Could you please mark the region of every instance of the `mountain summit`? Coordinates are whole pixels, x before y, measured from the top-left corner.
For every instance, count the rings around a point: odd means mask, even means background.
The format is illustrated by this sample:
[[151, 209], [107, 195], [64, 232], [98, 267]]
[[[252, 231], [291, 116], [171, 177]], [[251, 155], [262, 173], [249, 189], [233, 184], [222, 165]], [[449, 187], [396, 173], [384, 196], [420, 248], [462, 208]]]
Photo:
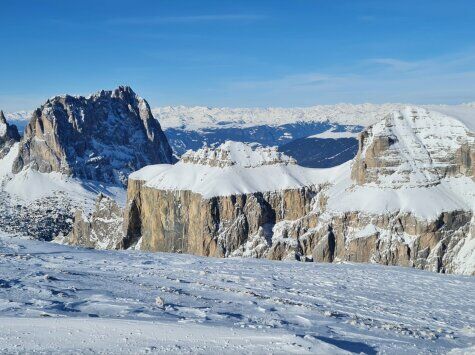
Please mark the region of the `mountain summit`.
[[14, 143], [18, 142], [21, 138], [19, 134], [16, 126], [8, 124], [3, 111], [0, 111], [0, 159], [4, 157], [10, 150]]
[[112, 91], [101, 91], [88, 97], [64, 95], [51, 98], [42, 106], [33, 112], [31, 120], [25, 129], [24, 137], [21, 142], [18, 155], [13, 166], [13, 172], [17, 173], [27, 166], [40, 172], [58, 172], [83, 179], [112, 183], [126, 184], [128, 174], [146, 165], [173, 162], [172, 151], [158, 121], [154, 119], [148, 103], [127, 86], [121, 86]]

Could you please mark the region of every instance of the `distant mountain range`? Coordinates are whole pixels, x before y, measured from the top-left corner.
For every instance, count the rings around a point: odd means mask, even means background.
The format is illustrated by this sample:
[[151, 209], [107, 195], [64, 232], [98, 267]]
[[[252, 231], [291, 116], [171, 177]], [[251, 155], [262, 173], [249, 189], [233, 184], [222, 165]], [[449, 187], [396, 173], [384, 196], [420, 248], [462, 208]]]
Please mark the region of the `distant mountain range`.
[[[266, 146], [279, 146], [282, 151], [296, 159], [302, 165], [310, 167], [326, 167], [333, 166], [353, 158], [356, 153], [357, 145], [355, 133], [380, 120], [391, 111], [403, 109], [405, 104], [348, 104], [324, 105], [300, 108], [223, 108], [175, 106], [159, 107], [151, 110], [154, 116], [159, 122], [175, 154], [179, 157], [188, 150], [196, 150], [205, 145], [221, 144], [228, 140], [238, 141], [248, 143], [256, 142]], [[470, 125], [474, 103], [467, 103], [459, 105], [430, 105], [424, 107], [453, 115]], [[22, 133], [33, 112], [28, 110], [5, 114], [8, 121], [16, 125]], [[303, 157], [301, 153], [309, 149], [311, 153]], [[340, 138], [347, 138], [337, 142]]]

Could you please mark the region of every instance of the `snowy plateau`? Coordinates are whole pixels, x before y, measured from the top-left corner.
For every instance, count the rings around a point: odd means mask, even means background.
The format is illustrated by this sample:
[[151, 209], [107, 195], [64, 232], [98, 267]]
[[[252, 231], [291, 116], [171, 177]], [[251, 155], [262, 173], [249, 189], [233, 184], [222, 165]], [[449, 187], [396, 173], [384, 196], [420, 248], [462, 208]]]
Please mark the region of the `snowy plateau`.
[[475, 105], [346, 104], [297, 108], [247, 109], [243, 108], [165, 107], [153, 109], [127, 86], [85, 97], [64, 95], [51, 98], [37, 110], [5, 114], [0, 126], [4, 154], [0, 158], [0, 353], [39, 353], [44, 354], [213, 353], [422, 354], [475, 354]]

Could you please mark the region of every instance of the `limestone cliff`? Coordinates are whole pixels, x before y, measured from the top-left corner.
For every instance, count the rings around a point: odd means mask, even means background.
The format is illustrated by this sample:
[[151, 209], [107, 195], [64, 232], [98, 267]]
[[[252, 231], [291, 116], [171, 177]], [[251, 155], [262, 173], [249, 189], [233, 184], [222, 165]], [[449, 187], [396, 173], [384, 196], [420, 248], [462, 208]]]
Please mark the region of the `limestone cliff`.
[[270, 245], [271, 227], [281, 220], [296, 219], [310, 212], [312, 200], [320, 188], [318, 172], [297, 166], [294, 160], [279, 152], [274, 148], [264, 148], [229, 141], [218, 147], [212, 148], [205, 147], [196, 152], [187, 152], [176, 165], [148, 167], [131, 175], [129, 179], [127, 207], [125, 217], [126, 245], [136, 243], [140, 240], [141, 250], [182, 252], [210, 256], [230, 256], [238, 251], [254, 235], [261, 233], [264, 242]]
[[[283, 220], [299, 218], [310, 212], [312, 200], [316, 193], [315, 188], [305, 187], [273, 192], [269, 191], [205, 198], [200, 194], [190, 191], [168, 191], [147, 187], [144, 181], [130, 179], [128, 190], [128, 201], [125, 224], [127, 237], [125, 246], [140, 242], [140, 249], [150, 251], [161, 251], [190, 253], [199, 255], [224, 257], [232, 255], [237, 250], [262, 228], [270, 227]], [[267, 229], [263, 239], [270, 247], [271, 230]]]
[[18, 154], [13, 166], [13, 172], [18, 174], [25, 166], [41, 172], [57, 172], [83, 179], [112, 183], [126, 184], [128, 173], [150, 164], [173, 162], [172, 152], [158, 122], [153, 117], [148, 103], [137, 95], [128, 87], [120, 87], [112, 91], [101, 91], [88, 97], [64, 95], [51, 98], [42, 106], [33, 112], [32, 118], [25, 130]]
[[429, 113], [426, 109], [414, 107], [408, 107], [404, 110], [394, 112], [385, 117], [382, 121], [364, 130], [359, 136], [359, 149], [352, 168], [352, 178], [358, 184], [374, 183], [381, 187], [422, 186], [427, 186], [439, 183], [442, 178], [459, 175], [474, 176], [475, 170], [475, 133], [469, 131], [460, 121], [433, 111]]
[[73, 227], [70, 233], [64, 239], [59, 237], [58, 241], [72, 245], [79, 245], [92, 248], [101, 249], [123, 249], [123, 211], [114, 200], [100, 193], [96, 200], [94, 210], [90, 216], [86, 215], [81, 210], [77, 210], [75, 214]]

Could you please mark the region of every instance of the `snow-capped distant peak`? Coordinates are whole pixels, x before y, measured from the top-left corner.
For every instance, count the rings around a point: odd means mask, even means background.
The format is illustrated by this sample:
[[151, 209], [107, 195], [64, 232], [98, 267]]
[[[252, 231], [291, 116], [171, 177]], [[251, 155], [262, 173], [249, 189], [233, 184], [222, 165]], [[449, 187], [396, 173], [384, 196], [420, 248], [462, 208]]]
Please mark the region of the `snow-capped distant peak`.
[[262, 125], [277, 126], [299, 122], [331, 122], [346, 125], [356, 125], [367, 126], [381, 120], [388, 112], [404, 107], [400, 104], [338, 104], [334, 105], [322, 105], [307, 107], [284, 108], [280, 107], [256, 108], [240, 108], [195, 106], [191, 107], [181, 106], [170, 106], [154, 108], [152, 112], [160, 122], [163, 129], [184, 127], [188, 130], [199, 130], [207, 128], [246, 127], [250, 127]]
[[277, 147], [263, 147], [257, 144], [246, 144], [241, 142], [227, 141], [217, 147], [204, 147], [196, 151], [187, 151], [182, 157], [182, 163], [189, 163], [212, 166], [222, 167], [235, 165], [246, 168], [266, 165], [283, 164], [293, 164], [297, 163], [294, 159], [277, 150]]
[[34, 111], [30, 111], [22, 110], [24, 111], [9, 112], [5, 113], [7, 120], [16, 121], [28, 121], [30, 118], [33, 112]]
[[325, 139], [332, 139], [351, 138], [357, 138], [359, 132], [346, 131], [342, 132], [329, 130], [324, 132], [317, 134], [309, 136], [306, 138]]

